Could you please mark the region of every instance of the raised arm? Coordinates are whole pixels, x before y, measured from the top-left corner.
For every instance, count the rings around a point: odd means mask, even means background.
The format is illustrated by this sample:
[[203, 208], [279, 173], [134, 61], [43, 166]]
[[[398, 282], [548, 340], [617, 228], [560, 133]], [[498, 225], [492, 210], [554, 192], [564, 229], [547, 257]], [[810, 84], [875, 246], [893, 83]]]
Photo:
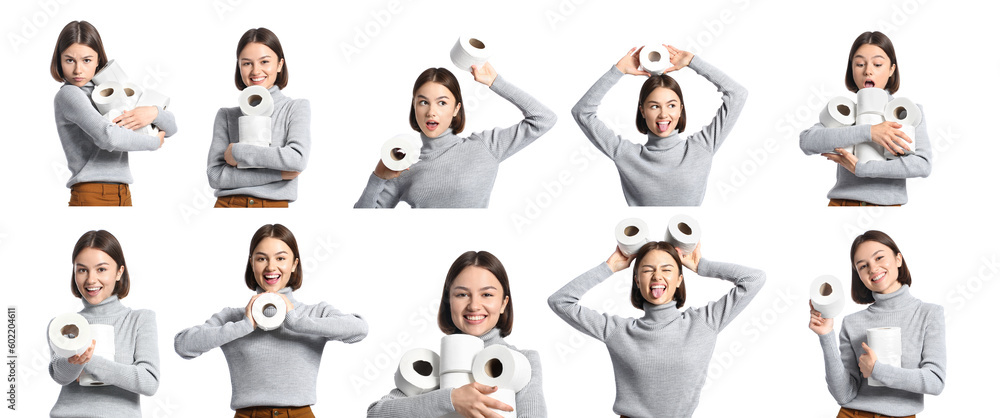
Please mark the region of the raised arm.
[[576, 104], [571, 111], [572, 116], [584, 134], [596, 148], [613, 160], [618, 158], [619, 152], [623, 151], [629, 142], [625, 140], [598, 118], [597, 113], [601, 101], [607, 93], [624, 75], [617, 67], [612, 66], [585, 94]]
[[716, 301], [709, 303], [706, 307], [706, 323], [718, 332], [724, 328], [741, 312], [745, 309], [757, 293], [763, 288], [765, 281], [765, 273], [759, 270], [735, 264], [710, 261], [702, 258], [698, 264], [698, 274], [703, 277], [713, 277], [732, 282], [735, 286], [725, 295]]
[[99, 380], [111, 385], [119, 387], [128, 391], [148, 396], [154, 395], [158, 388], [159, 380], [159, 367], [158, 344], [156, 321], [154, 311], [133, 311], [138, 315], [135, 339], [135, 350], [133, 354], [134, 361], [130, 364], [119, 363], [112, 359], [95, 356], [85, 366], [85, 370]]
[[506, 128], [501, 128], [475, 133], [469, 136], [473, 139], [480, 139], [490, 152], [498, 161], [502, 161], [529, 145], [549, 130], [555, 125], [557, 118], [556, 114], [529, 95], [507, 81], [497, 74], [489, 88], [519, 108], [525, 118], [518, 123]]
[[613, 272], [608, 263], [604, 262], [579, 276], [551, 295], [548, 299], [549, 306], [558, 316], [574, 328], [588, 335], [601, 341], [605, 341], [617, 331], [619, 326], [619, 321], [624, 321], [624, 319], [605, 314], [601, 314], [594, 310], [580, 305], [580, 298], [588, 291], [611, 276]]
[[77, 87], [68, 85], [62, 87], [56, 94], [54, 106], [57, 113], [63, 114], [66, 120], [74, 124], [90, 137], [99, 148], [108, 151], [153, 151], [158, 149], [161, 144], [159, 137], [137, 133], [131, 130], [115, 125], [101, 115], [91, 102], [84, 91]]
[[284, 324], [287, 329], [300, 333], [322, 336], [330, 340], [336, 340], [348, 343], [354, 343], [360, 341], [366, 337], [368, 332], [368, 324], [360, 315], [343, 313], [324, 302], [317, 305], [300, 309], [295, 309], [287, 313]]
[[204, 324], [186, 329], [176, 334], [174, 341], [174, 348], [178, 355], [185, 359], [189, 359], [199, 356], [205, 352], [251, 333], [254, 329], [251, 319], [247, 317], [244, 310], [236, 308], [226, 308], [209, 318]]
[[282, 171], [290, 171], [301, 172], [305, 170], [311, 144], [311, 110], [309, 101], [304, 99], [293, 100], [290, 105], [289, 118], [284, 145], [280, 147], [264, 147], [235, 143], [232, 150], [233, 157], [239, 162], [250, 166], [261, 167]]
[[872, 372], [872, 376], [889, 387], [915, 393], [938, 395], [943, 391], [945, 382], [946, 356], [945, 333], [945, 322], [943, 308], [937, 305], [930, 315], [925, 332], [925, 337], [921, 351], [921, 359], [917, 369], [913, 369], [896, 367], [876, 362]]
[[696, 133], [691, 136], [686, 140], [701, 144], [707, 148], [710, 152], [715, 153], [732, 130], [746, 102], [748, 95], [747, 89], [719, 70], [706, 62], [698, 56], [693, 56], [688, 67], [715, 85], [718, 91], [722, 93], [722, 103], [711, 122]]
[[267, 168], [242, 169], [229, 165], [225, 160], [225, 152], [230, 143], [230, 137], [229, 126], [226, 108], [221, 108], [217, 114], [213, 130], [213, 136], [208, 155], [207, 172], [208, 181], [211, 187], [218, 190], [257, 186], [274, 182], [282, 181], [281, 171]]

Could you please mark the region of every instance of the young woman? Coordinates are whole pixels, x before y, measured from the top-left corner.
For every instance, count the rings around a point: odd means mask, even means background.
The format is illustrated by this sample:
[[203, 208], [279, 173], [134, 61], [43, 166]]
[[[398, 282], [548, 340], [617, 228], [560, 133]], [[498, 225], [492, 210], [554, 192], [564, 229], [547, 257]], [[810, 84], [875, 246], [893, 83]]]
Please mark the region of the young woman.
[[[820, 154], [838, 164], [836, 183], [826, 196], [830, 199], [829, 206], [900, 205], [907, 203], [906, 178], [925, 177], [930, 175], [932, 150], [926, 126], [926, 114], [924, 114], [915, 130], [917, 138], [910, 138], [900, 130], [903, 126], [895, 122], [887, 121], [874, 125], [857, 125], [827, 129], [820, 122], [800, 134], [800, 147], [806, 155]], [[876, 31], [863, 33], [854, 42], [850, 51], [845, 78], [846, 87], [855, 94], [860, 89], [873, 87], [887, 90], [890, 101], [900, 85], [900, 74], [892, 42], [886, 35]], [[916, 151], [886, 161], [870, 161], [859, 165], [857, 157], [850, 152], [849, 147], [872, 140], [878, 145], [898, 155], [912, 149], [912, 143], [916, 144]]]
[[[140, 395], [152, 396], [159, 386], [159, 362], [155, 313], [148, 310], [132, 310], [119, 302], [129, 294], [130, 278], [120, 243], [110, 232], [100, 230], [87, 232], [80, 237], [73, 250], [71, 289], [74, 296], [82, 299], [84, 307], [79, 313], [91, 324], [111, 325], [114, 329], [114, 360], [92, 355], [98, 343], [94, 340], [86, 352], [67, 358], [59, 357], [53, 350], [48, 373], [62, 387], [57, 401], [50, 412], [50, 417], [141, 417]], [[78, 381], [84, 371], [108, 386], [96, 388], [83, 388]]]
[[[833, 332], [834, 318], [823, 318], [818, 310], [811, 309], [809, 328], [818, 335], [824, 358], [827, 384], [831, 394], [842, 407], [837, 418], [884, 416], [903, 417], [922, 412], [924, 394], [939, 395], [944, 387], [946, 362], [944, 313], [942, 306], [922, 302], [911, 295], [909, 289], [912, 280], [904, 258], [895, 242], [887, 234], [872, 229], [857, 237], [851, 247], [852, 278], [851, 297], [857, 304], [872, 304], [868, 308], [844, 317], [838, 342]], [[867, 343], [867, 328], [900, 327], [902, 338], [901, 368], [878, 362], [878, 357]], [[868, 377], [876, 379], [885, 387], [871, 387]]]
[[[297, 199], [297, 177], [306, 167], [311, 143], [310, 130], [311, 109], [307, 99], [289, 99], [281, 91], [288, 83], [288, 68], [281, 45], [276, 35], [265, 27], [246, 31], [238, 42], [235, 81], [237, 89], [242, 90], [250, 86], [261, 86], [268, 89], [273, 100], [271, 147], [264, 147], [240, 143], [239, 118], [243, 116], [240, 107], [221, 108], [216, 115], [211, 146], [209, 150], [207, 175], [210, 186], [215, 189], [216, 207], [287, 207], [289, 202]], [[259, 168], [238, 168], [239, 164]]]
[[[56, 94], [54, 102], [56, 126], [66, 157], [71, 176], [66, 186], [71, 189], [69, 206], [132, 206], [129, 186], [133, 181], [128, 160], [128, 151], [154, 151], [161, 147], [165, 138], [173, 135], [177, 130], [173, 114], [160, 107], [144, 106], [129, 110], [109, 122], [96, 108], [91, 99], [95, 86], [91, 80], [108, 62], [100, 35], [94, 26], [85, 21], [74, 21], [67, 24], [60, 33], [52, 57], [50, 72], [54, 80], [65, 83]], [[157, 137], [133, 132], [148, 125], [154, 125], [161, 130]]]
[[[511, 333], [514, 321], [513, 304], [507, 274], [501, 262], [492, 254], [486, 251], [468, 251], [457, 258], [449, 270], [444, 283], [438, 317], [439, 328], [448, 335], [459, 333], [480, 337], [486, 346], [500, 344], [525, 355], [531, 366], [531, 377], [529, 383], [516, 394], [516, 415], [521, 418], [535, 418], [547, 416], [542, 386], [541, 363], [537, 352], [530, 350], [518, 350], [503, 339]], [[371, 418], [436, 417], [451, 413], [457, 413], [465, 417], [499, 417], [491, 408], [510, 412], [515, 405], [507, 405], [486, 395], [495, 392], [497, 388], [475, 382], [455, 389], [440, 389], [421, 395], [408, 397], [398, 389], [394, 389], [387, 395], [369, 406], [367, 416]]]
[[[597, 81], [572, 109], [572, 115], [589, 140], [603, 153], [613, 160], [619, 172], [626, 201], [631, 206], [698, 206], [703, 202], [713, 157], [736, 123], [748, 95], [747, 90], [714, 67], [691, 53], [664, 44], [668, 49], [672, 66], [660, 75], [651, 75], [640, 68], [639, 53], [634, 47]], [[597, 117], [598, 106], [605, 95], [625, 74], [648, 76], [640, 91], [636, 115], [636, 128], [649, 137], [644, 145], [635, 144], [618, 135]], [[680, 85], [666, 73], [679, 70], [688, 66], [715, 85], [723, 94], [722, 103], [711, 123], [695, 134], [683, 138], [679, 135], [686, 128], [686, 113]]]
[[393, 208], [402, 200], [415, 208], [487, 208], [499, 165], [504, 160], [530, 144], [554, 126], [557, 117], [554, 113], [530, 96], [500, 77], [489, 63], [471, 69], [475, 80], [485, 85], [521, 110], [525, 118], [514, 126], [475, 133], [467, 137], [458, 137], [465, 127], [465, 114], [459, 82], [451, 72], [443, 68], [429, 68], [419, 75], [414, 84], [409, 121], [412, 129], [421, 133], [422, 146], [418, 163], [403, 172], [389, 170], [380, 160], [354, 208]]
[[[578, 277], [550, 296], [548, 304], [558, 316], [576, 329], [605, 343], [611, 356], [617, 392], [613, 410], [616, 414], [633, 417], [690, 417], [698, 404], [718, 334], [745, 308], [764, 285], [765, 274], [761, 271], [746, 267], [702, 259], [699, 245], [690, 254], [682, 254], [667, 242], [650, 242], [639, 249], [634, 258], [631, 298], [632, 306], [645, 311], [639, 319], [602, 314], [579, 304], [580, 297], [616, 272], [626, 269], [633, 260], [617, 250], [604, 262]], [[734, 283], [735, 287], [718, 300], [703, 307], [681, 311], [686, 299], [682, 266], [703, 277], [717, 277]]]
[[[216, 347], [221, 347], [229, 366], [232, 388], [231, 408], [236, 410], [236, 418], [250, 418], [258, 414], [307, 418], [313, 417], [310, 406], [316, 403], [316, 383], [322, 353], [328, 341], [358, 342], [368, 334], [367, 322], [357, 314], [345, 314], [325, 303], [310, 305], [298, 301], [292, 293], [302, 285], [303, 273], [299, 264], [299, 253], [294, 235], [281, 224], [268, 224], [258, 229], [252, 238], [244, 278], [245, 285], [256, 293], [243, 308], [225, 308], [202, 324], [182, 331], [175, 336], [175, 350], [182, 358], [190, 359]], [[286, 314], [284, 321], [278, 328], [268, 331], [258, 329], [251, 312], [254, 301], [266, 292], [280, 295], [285, 304]]]

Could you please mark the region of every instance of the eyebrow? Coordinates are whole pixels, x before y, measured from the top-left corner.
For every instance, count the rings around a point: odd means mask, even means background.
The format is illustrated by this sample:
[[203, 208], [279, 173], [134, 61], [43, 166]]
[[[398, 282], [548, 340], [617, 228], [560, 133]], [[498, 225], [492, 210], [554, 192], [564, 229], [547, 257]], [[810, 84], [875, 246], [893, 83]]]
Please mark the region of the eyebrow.
[[[287, 256], [287, 251], [282, 250], [276, 253], [274, 254], [277, 255], [286, 254]], [[267, 256], [268, 254], [259, 251], [254, 254], [256, 255], [260, 255]]]
[[[665, 263], [663, 264], [662, 264], [658, 267], [674, 267], [674, 264], [670, 263]], [[649, 264], [639, 266], [642, 268], [649, 267], [656, 268], [657, 266]]]
[[[97, 264], [93, 267], [98, 267], [104, 265], [109, 265], [109, 263], [107, 262], [101, 262]], [[81, 263], [76, 263], [77, 266], [82, 267], [87, 267], [87, 266]]]
[[[93, 58], [93, 56], [91, 55], [86, 55], [86, 56], [79, 57], [84, 59], [89, 58]], [[68, 54], [64, 54], [64, 58], [76, 58]]]
[[[881, 58], [885, 59], [887, 57], [880, 55], [876, 55], [871, 57], [872, 59], [877, 58]], [[865, 57], [859, 54], [858, 54], [853, 57], [855, 58], [860, 58], [864, 59]]]
[[[456, 286], [452, 289], [455, 290], [461, 290], [470, 291], [470, 289], [464, 286]], [[496, 290], [498, 289], [494, 286], [491, 285], [480, 288], [479, 290], [486, 290], [493, 289], [491, 290]]]
[[[671, 99], [665, 102], [666, 103], [677, 102], [680, 100], [676, 99]], [[652, 103], [659, 104], [660, 102], [653, 100], [647, 100], [646, 103]]]
[[[271, 56], [269, 55], [265, 55], [258, 58], [257, 57], [258, 61], [260, 59], [271, 58]], [[241, 58], [241, 60], [246, 61], [251, 61], [254, 59], [250, 58]]]
[[[450, 97], [448, 96], [440, 96], [435, 100], [446, 99], [450, 99]], [[416, 98], [420, 98], [427, 99], [427, 97], [423, 95], [418, 94]]]

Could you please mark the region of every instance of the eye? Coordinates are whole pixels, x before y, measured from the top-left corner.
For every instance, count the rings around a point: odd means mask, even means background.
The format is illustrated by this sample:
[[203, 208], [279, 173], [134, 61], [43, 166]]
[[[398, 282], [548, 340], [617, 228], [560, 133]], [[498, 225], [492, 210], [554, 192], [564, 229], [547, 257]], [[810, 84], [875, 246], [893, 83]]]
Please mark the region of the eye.
[[93, 59], [85, 58], [84, 61], [86, 63], [90, 63], [92, 60]]
[[259, 257], [255, 258], [255, 261], [260, 262], [264, 262], [265, 260], [265, 258], [263, 257]]
[[881, 255], [877, 257], [876, 260], [877, 261], [879, 261], [885, 257], [883, 256], [881, 256]]
[[78, 274], [82, 274], [87, 272], [86, 268], [81, 268], [83, 267], [79, 268], [78, 267], [77, 272]]
[[458, 298], [462, 298], [467, 297], [467, 293], [463, 292], [459, 292], [454, 295], [454, 297]]
[[260, 62], [262, 66], [263, 65], [270, 63], [269, 62], [271, 61], [267, 60], [263, 60]]
[[859, 272], [860, 271], [866, 269], [868, 267], [867, 264], [863, 264], [858, 267]]
[[677, 105], [672, 103], [668, 105], [669, 106], [667, 107], [672, 109], [676, 107]]
[[481, 295], [484, 297], [492, 297], [493, 295], [492, 293], [486, 292]]
[[653, 105], [650, 105], [650, 109], [656, 110], [654, 109], [659, 109], [660, 106], [655, 104], [651, 104]]
[[651, 274], [654, 270], [650, 268], [643, 268], [640, 272], [643, 274]]
[[447, 106], [447, 102], [443, 101], [439, 101], [437, 104], [440, 106]]
[[74, 60], [69, 58], [68, 58], [64, 61], [68, 64], [70, 64], [74, 62]]
[[100, 267], [96, 270], [101, 273], [108, 271], [107, 270], [107, 268], [103, 267]]
[[417, 105], [424, 106], [428, 105], [428, 101], [426, 100], [419, 100]]
[[285, 261], [286, 259], [286, 257], [282, 256], [280, 256], [276, 259], [279, 261]]
[[874, 64], [875, 67], [880, 67], [884, 64], [879, 63]]

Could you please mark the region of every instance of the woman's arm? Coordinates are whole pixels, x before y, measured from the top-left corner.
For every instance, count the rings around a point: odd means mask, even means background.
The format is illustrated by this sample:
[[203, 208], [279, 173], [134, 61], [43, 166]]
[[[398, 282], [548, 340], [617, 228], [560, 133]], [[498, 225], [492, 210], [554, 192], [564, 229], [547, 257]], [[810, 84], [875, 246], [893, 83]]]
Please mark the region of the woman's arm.
[[162, 131], [164, 131], [166, 137], [170, 137], [177, 133], [178, 130], [173, 113], [158, 106], [154, 106], [158, 112], [156, 117], [151, 124], [155, 126]]
[[860, 125], [830, 128], [825, 127], [820, 123], [817, 124], [803, 131], [800, 135], [800, 149], [807, 155], [812, 155], [824, 153], [833, 153], [836, 148], [844, 148], [851, 147], [857, 144], [870, 141], [871, 130], [869, 125]]
[[74, 124], [87, 134], [99, 148], [108, 151], [153, 151], [159, 149], [161, 145], [160, 137], [137, 133], [131, 130], [117, 126], [109, 121], [100, 114], [82, 89], [68, 85], [61, 88], [57, 93], [55, 99], [55, 111], [64, 116], [66, 120]]
[[225, 152], [230, 143], [230, 134], [226, 107], [218, 111], [215, 121], [212, 141], [209, 149], [207, 175], [210, 186], [217, 190], [232, 189], [257, 186], [275, 182], [282, 181], [281, 171], [270, 169], [239, 169], [228, 164], [225, 159]]
[[292, 100], [289, 110], [289, 117], [284, 145], [280, 147], [263, 147], [244, 144], [234, 143], [232, 150], [233, 157], [239, 162], [250, 166], [267, 168], [282, 171], [302, 172], [306, 168], [311, 142], [311, 110], [309, 101], [304, 99]]
[[845, 405], [855, 398], [861, 385], [861, 374], [857, 364], [858, 355], [855, 353], [845, 327], [842, 325], [840, 337], [840, 347], [838, 348], [836, 338], [832, 331], [819, 336], [820, 343], [823, 351], [826, 379], [829, 391], [839, 405]]
[[687, 140], [704, 145], [710, 152], [715, 153], [732, 130], [746, 102], [748, 95], [747, 89], [710, 64], [706, 62], [698, 56], [694, 56], [688, 66], [716, 86], [719, 92], [723, 93], [722, 103], [712, 121], [698, 132], [690, 136]]
[[612, 66], [585, 94], [576, 104], [571, 111], [572, 116], [585, 135], [596, 148], [614, 161], [619, 157], [619, 153], [632, 143], [625, 140], [598, 118], [597, 111], [602, 99], [607, 93], [624, 75], [616, 66]]
[[300, 333], [323, 336], [330, 340], [336, 340], [348, 343], [354, 343], [360, 341], [366, 337], [368, 332], [368, 324], [360, 315], [343, 313], [329, 305], [322, 302], [314, 306], [309, 306], [302, 309], [294, 309], [286, 314], [284, 325], [287, 329]]
[[503, 77], [496, 75], [489, 88], [519, 108], [524, 116], [523, 120], [513, 126], [505, 128], [498, 128], [491, 130], [472, 134], [471, 139], [481, 139], [489, 151], [498, 161], [502, 161], [529, 145], [549, 130], [555, 125], [557, 118], [556, 114], [529, 95], [506, 81]]
[[135, 334], [135, 350], [133, 354], [134, 361], [130, 364], [117, 363], [112, 359], [95, 356], [84, 367], [87, 372], [95, 376], [96, 380], [133, 392], [148, 396], [154, 395], [158, 388], [159, 380], [159, 362], [155, 313], [151, 311], [133, 311], [137, 316]]
[[207, 351], [249, 334], [255, 329], [251, 319], [247, 317], [244, 310], [236, 308], [226, 308], [209, 318], [204, 324], [186, 329], [176, 334], [174, 344], [175, 351], [184, 359], [190, 359], [198, 356]]
[[369, 177], [367, 184], [354, 208], [393, 208], [400, 202], [400, 196], [398, 184], [399, 180], [385, 180], [372, 173]]
[[937, 305], [931, 314], [925, 330], [925, 336], [921, 352], [921, 360], [917, 369], [901, 368], [876, 362], [871, 376], [889, 387], [915, 393], [938, 395], [942, 392], [944, 387], [946, 362], [945, 325], [943, 307]]
[[706, 322], [710, 327], [718, 332], [728, 325], [751, 301], [764, 285], [766, 278], [763, 271], [735, 264], [717, 262], [701, 259], [697, 266], [697, 273], [703, 277], [714, 277], [733, 282], [735, 287], [717, 301], [711, 302], [706, 306]]
[[551, 295], [548, 299], [549, 306], [558, 316], [574, 328], [586, 334], [603, 342], [613, 335], [618, 329], [617, 320], [625, 321], [623, 319], [606, 314], [601, 314], [589, 308], [580, 305], [579, 300], [586, 292], [611, 276], [613, 271], [607, 262], [602, 263], [579, 276]]
[[931, 169], [932, 149], [926, 124], [926, 115], [923, 111], [922, 106], [918, 105], [923, 115], [920, 123], [916, 128], [916, 152], [897, 157], [891, 160], [879, 161], [870, 161], [856, 166], [855, 175], [859, 177], [868, 177], [900, 179], [929, 176]]
[[541, 363], [538, 353], [532, 350], [523, 351], [531, 366], [531, 377], [529, 383], [516, 394], [516, 409], [518, 418], [542, 418], [547, 417], [547, 410], [544, 397], [542, 380]]
[[394, 388], [391, 392], [369, 406], [367, 412], [367, 418], [392, 418], [415, 417], [438, 417], [455, 411], [451, 401], [451, 395], [452, 389], [440, 389], [412, 397], [408, 397], [398, 389]]

